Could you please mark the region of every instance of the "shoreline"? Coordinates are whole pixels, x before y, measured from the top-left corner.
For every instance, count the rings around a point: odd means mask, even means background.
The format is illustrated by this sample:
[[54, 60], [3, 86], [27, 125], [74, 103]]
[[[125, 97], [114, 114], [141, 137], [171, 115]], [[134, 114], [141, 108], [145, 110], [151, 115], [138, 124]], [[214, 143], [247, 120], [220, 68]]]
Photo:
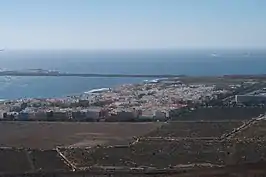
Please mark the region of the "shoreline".
[[151, 83], [157, 83], [161, 80], [168, 79], [170, 78], [155, 78], [157, 79], [146, 80], [140, 81], [142, 82], [134, 83], [125, 83], [117, 85], [115, 85], [111, 87], [105, 87], [93, 88], [89, 90], [83, 92], [70, 94], [60, 96], [50, 97], [27, 97], [23, 98], [23, 97], [13, 99], [9, 99], [1, 98], [0, 101], [1, 102], [17, 100], [24, 99], [28, 100], [29, 99], [65, 99], [75, 97], [79, 98], [83, 96], [84, 95], [88, 95], [92, 94], [101, 93], [103, 92], [112, 90], [115, 87], [120, 87], [124, 85], [138, 84]]
[[[258, 81], [265, 80], [266, 82], [266, 74], [253, 75], [249, 75], [245, 74], [247, 75], [231, 75], [211, 76], [213, 75], [205, 76], [191, 76], [179, 75], [182, 77], [170, 77], [152, 78], [149, 80], [146, 79], [136, 83], [124, 83], [116, 85], [114, 85], [110, 87], [102, 87], [89, 89], [89, 90], [78, 93], [69, 94], [65, 94], [60, 96], [44, 97], [21, 97], [9, 99], [5, 98], [1, 98], [0, 101], [1, 102], [19, 100], [39, 99], [43, 100], [44, 99], [64, 99], [76, 97], [76, 98], [80, 98], [85, 95], [85, 96], [88, 95], [97, 93], [101, 93], [106, 91], [110, 91], [116, 87], [119, 87], [128, 85], [149, 84], [155, 84], [160, 82], [161, 81], [174, 81], [172, 80], [178, 81], [182, 81], [194, 82], [194, 81], [203, 83], [208, 82], [215, 82], [218, 78], [220, 81], [220, 79], [225, 81], [230, 80], [234, 81], [239, 79], [242, 80], [242, 79], [247, 81], [252, 80], [260, 80]], [[6, 76], [1, 76], [4, 77]]]
[[229, 74], [215, 75], [197, 75], [177, 74], [131, 74], [111, 73], [104, 73], [106, 74], [100, 73], [76, 73], [62, 72], [53, 70], [33, 69], [27, 69], [26, 71], [12, 70], [0, 70], [0, 76], [7, 77], [13, 76], [32, 77], [94, 77], [98, 78], [102, 77], [109, 78], [124, 78], [122, 77], [129, 78], [161, 78], [159, 79], [167, 78], [167, 79], [171, 78], [175, 78], [206, 77], [212, 77], [233, 78], [243, 78], [241, 79], [248, 78], [254, 78], [252, 79], [259, 78], [266, 78], [266, 73], [254, 74], [233, 74], [227, 73]]

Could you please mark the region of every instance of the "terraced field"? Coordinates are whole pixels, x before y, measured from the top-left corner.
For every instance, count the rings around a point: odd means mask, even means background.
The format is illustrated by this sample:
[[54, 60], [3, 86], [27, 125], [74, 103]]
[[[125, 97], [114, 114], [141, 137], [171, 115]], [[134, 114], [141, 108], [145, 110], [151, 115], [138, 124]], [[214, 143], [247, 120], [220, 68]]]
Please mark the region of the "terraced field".
[[29, 162], [29, 159], [27, 155], [27, 151], [23, 150], [13, 149], [0, 149], [0, 161], [1, 159], [0, 166], [0, 174], [3, 173], [21, 173], [32, 170], [32, 168]]
[[35, 170], [49, 171], [64, 170], [70, 170], [69, 166], [68, 166], [55, 150], [44, 150], [46, 151], [38, 150], [34, 150], [29, 152], [29, 156], [32, 164], [33, 164]]
[[9, 147], [14, 147], [21, 148], [19, 147], [38, 149], [52, 149], [58, 146], [86, 147], [94, 146], [101, 144], [116, 144], [123, 143], [127, 144], [134, 136], [141, 136], [155, 129], [161, 125], [161, 123], [107, 123], [103, 122], [95, 123], [51, 122], [0, 122], [0, 146]]
[[103, 166], [116, 166], [139, 167], [144, 166], [148, 167], [165, 168], [173, 167], [182, 164], [195, 164], [208, 163], [218, 165], [226, 165], [250, 163], [258, 162], [266, 158], [266, 144], [265, 142], [235, 141], [226, 141], [222, 142], [218, 141], [186, 140], [180, 141], [142, 141], [130, 147], [101, 147], [97, 148], [92, 151], [81, 149], [62, 150], [63, 154], [78, 167]]
[[173, 116], [173, 120], [177, 120], [188, 121], [188, 120], [192, 121], [207, 120], [211, 121], [222, 120], [230, 120], [228, 121], [235, 120], [240, 120], [240, 121], [244, 120], [248, 120], [255, 117], [260, 116], [258, 115], [263, 114], [266, 112], [266, 108], [252, 107], [231, 107], [233, 108], [227, 107], [214, 107], [212, 108], [203, 108], [197, 109], [193, 111], [188, 112], [181, 115], [175, 116]]
[[206, 137], [211, 138], [218, 138], [222, 136], [224, 134], [226, 134], [230, 132], [234, 129], [242, 125], [244, 123], [241, 121], [224, 121], [226, 122], [220, 121], [213, 122], [209, 121], [205, 121], [187, 122], [189, 121], [184, 122], [178, 121], [180, 122], [171, 122], [162, 126], [162, 127], [146, 135], [146, 136], [155, 137], [171, 137], [192, 138]]
[[237, 164], [254, 163], [266, 160], [266, 141], [262, 141], [254, 139], [252, 140], [238, 140], [232, 141], [235, 143], [232, 143], [229, 150], [231, 153], [231, 160], [232, 164]]
[[[54, 174], [75, 176], [84, 175], [80, 170], [100, 168], [102, 176], [106, 176], [106, 169], [112, 170], [116, 169], [120, 170], [126, 168], [146, 169], [153, 170], [170, 170], [178, 168], [183, 168], [188, 165], [192, 168], [196, 168], [195, 164], [214, 166], [218, 165], [225, 166], [254, 163], [258, 163], [262, 161], [266, 161], [266, 120], [260, 119], [244, 120], [240, 119], [235, 120], [195, 121], [176, 121], [160, 124], [134, 124], [127, 123], [109, 124], [95, 124], [73, 125], [73, 130], [71, 129], [72, 125], [51, 124], [47, 124], [40, 126], [26, 125], [22, 123], [11, 125], [21, 127], [21, 134], [19, 140], [25, 139], [27, 143], [18, 141], [17, 143], [13, 133], [11, 133], [10, 139], [4, 136], [0, 137], [1, 143], [6, 144], [21, 145], [31, 147], [34, 143], [34, 139], [46, 132], [45, 138], [38, 141], [36, 147], [43, 147], [44, 150], [36, 149], [0, 148], [0, 158], [2, 163], [0, 163], [0, 174], [34, 172], [42, 174]], [[28, 129], [32, 126], [35, 128], [40, 128], [31, 140], [26, 137], [34, 129]], [[119, 172], [117, 176], [131, 176], [130, 172], [125, 174]], [[57, 147], [57, 142], [62, 142], [63, 146]], [[56, 132], [56, 126], [58, 134], [56, 137], [51, 136]], [[72, 174], [73, 166], [78, 172]], [[6, 127], [2, 125], [3, 130], [8, 132]], [[136, 136], [136, 141], [133, 140], [133, 136]], [[224, 138], [227, 133], [231, 135]], [[59, 134], [63, 139], [58, 139]], [[98, 142], [95, 141], [103, 141], [106, 143]], [[159, 173], [153, 176], [160, 176]], [[56, 150], [50, 148], [56, 147]], [[93, 176], [99, 176], [98, 173]]]
[[262, 140], [266, 140], [266, 120], [261, 120], [259, 121], [258, 121], [247, 127], [238, 133], [236, 135], [234, 138], [245, 139], [253, 139]]
[[77, 149], [66, 150], [62, 150], [64, 155], [70, 160], [77, 164], [78, 161], [78, 167], [93, 166], [123, 166], [136, 167], [145, 166], [161, 168], [166, 168], [170, 166], [175, 166], [179, 164], [202, 163], [224, 164], [224, 161], [227, 154], [226, 148], [227, 144], [213, 141], [197, 141], [193, 140], [179, 141], [155, 141], [143, 140], [131, 146], [127, 147], [102, 147], [96, 148], [92, 151]]

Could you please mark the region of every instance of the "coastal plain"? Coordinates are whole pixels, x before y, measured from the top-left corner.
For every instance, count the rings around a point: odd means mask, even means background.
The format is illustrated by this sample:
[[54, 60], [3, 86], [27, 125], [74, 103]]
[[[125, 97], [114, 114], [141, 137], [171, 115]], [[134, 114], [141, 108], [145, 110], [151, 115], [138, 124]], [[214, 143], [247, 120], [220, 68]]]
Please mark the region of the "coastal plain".
[[[25, 121], [4, 119], [0, 122], [0, 159], [4, 159], [0, 165], [0, 176], [9, 174], [14, 177], [19, 175], [36, 176], [137, 176], [227, 176], [232, 173], [236, 176], [252, 176], [266, 173], [262, 166], [265, 162], [266, 157], [265, 134], [266, 108], [264, 103], [255, 99], [264, 98], [266, 83], [251, 79], [244, 80], [217, 78], [205, 79], [199, 83], [199, 79], [189, 78], [192, 80], [158, 80], [158, 82], [123, 86], [116, 89], [101, 93], [96, 93], [96, 100], [116, 97], [110, 107], [118, 103], [125, 108], [131, 108], [131, 104], [137, 104], [130, 99], [136, 92], [134, 99], [140, 103], [139, 108], [144, 106], [161, 109], [166, 105], [186, 105], [169, 111], [168, 119], [158, 119], [157, 114], [146, 122], [140, 122], [144, 119], [139, 114], [138, 122], [107, 122], [111, 119], [99, 119], [93, 122], [81, 122], [68, 119], [61, 123], [57, 119], [52, 121], [26, 120]], [[241, 95], [246, 98], [254, 98], [247, 101], [249, 105], [237, 99], [236, 95]], [[120, 116], [123, 120], [127, 116]], [[32, 108], [30, 104], [26, 106]], [[118, 113], [126, 113], [122, 111]]]

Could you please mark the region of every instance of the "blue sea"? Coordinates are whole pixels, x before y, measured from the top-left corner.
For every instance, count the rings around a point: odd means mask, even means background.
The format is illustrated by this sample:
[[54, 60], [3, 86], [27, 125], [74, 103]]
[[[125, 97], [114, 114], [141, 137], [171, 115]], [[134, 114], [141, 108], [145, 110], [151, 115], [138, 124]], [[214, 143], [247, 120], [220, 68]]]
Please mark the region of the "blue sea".
[[[266, 74], [266, 51], [260, 50], [147, 50], [101, 51], [68, 51], [64, 50], [50, 51], [46, 51], [8, 51], [0, 52], [0, 68], [8, 70], [38, 69], [55, 70], [63, 72], [88, 73], [125, 74], [174, 74], [197, 75], [212, 75], [235, 74]], [[107, 87], [113, 87], [121, 84], [142, 82], [148, 78], [88, 78], [66, 77], [0, 77], [0, 99], [11, 99], [35, 97], [43, 98], [44, 97], [61, 97], [83, 93], [92, 89]]]

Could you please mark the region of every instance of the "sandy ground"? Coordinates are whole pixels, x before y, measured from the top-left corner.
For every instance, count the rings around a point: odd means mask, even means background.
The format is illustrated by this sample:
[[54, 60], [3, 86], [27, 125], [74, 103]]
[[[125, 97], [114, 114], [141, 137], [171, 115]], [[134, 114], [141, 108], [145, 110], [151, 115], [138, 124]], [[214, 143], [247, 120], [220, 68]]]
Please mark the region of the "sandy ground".
[[17, 147], [36, 148], [49, 149], [54, 148], [57, 146], [93, 146], [99, 144], [107, 143], [114, 144], [114, 142], [121, 142], [131, 139], [135, 136], [140, 136], [145, 134], [159, 127], [163, 123], [106, 123], [102, 122], [98, 123], [80, 123], [58, 122], [0, 122], [0, 146], [11, 147]]

